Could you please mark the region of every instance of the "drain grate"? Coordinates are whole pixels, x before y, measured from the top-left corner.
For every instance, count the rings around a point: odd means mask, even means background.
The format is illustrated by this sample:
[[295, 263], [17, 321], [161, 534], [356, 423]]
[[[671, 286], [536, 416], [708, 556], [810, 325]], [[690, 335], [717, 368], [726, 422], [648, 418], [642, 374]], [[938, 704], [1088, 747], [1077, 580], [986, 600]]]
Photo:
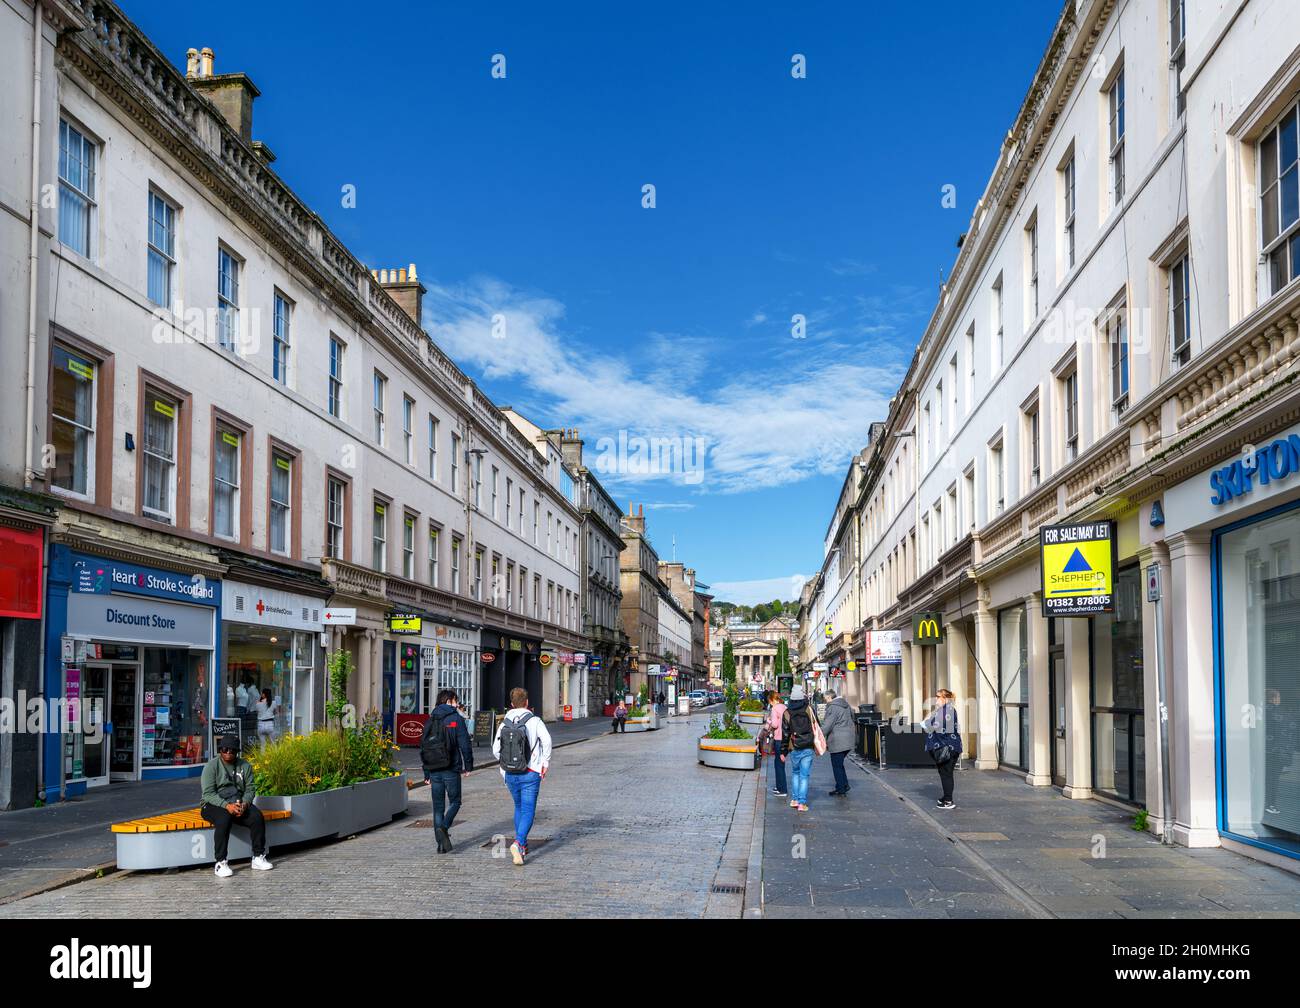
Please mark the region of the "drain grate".
[[713, 884], [709, 891], [714, 894], [739, 894], [744, 891], [742, 886], [731, 884]]

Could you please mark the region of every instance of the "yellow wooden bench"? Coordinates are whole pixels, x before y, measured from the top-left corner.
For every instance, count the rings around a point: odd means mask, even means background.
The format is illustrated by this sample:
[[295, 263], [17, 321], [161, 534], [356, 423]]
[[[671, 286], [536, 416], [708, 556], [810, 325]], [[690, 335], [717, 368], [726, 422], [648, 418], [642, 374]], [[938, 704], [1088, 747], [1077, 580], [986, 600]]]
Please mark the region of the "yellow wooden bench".
[[[212, 828], [212, 824], [203, 818], [199, 808], [185, 811], [169, 813], [117, 823], [111, 826], [111, 832], [132, 834], [198, 830]], [[262, 815], [265, 821], [288, 819], [292, 813], [287, 810], [268, 810], [262, 809]]]

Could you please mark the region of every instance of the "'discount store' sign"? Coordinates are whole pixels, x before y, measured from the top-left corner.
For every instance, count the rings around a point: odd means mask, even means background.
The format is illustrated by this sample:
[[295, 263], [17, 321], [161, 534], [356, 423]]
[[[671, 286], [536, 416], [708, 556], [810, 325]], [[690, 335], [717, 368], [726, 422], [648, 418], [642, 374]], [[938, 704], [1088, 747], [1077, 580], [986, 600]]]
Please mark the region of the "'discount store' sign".
[[1285, 438], [1279, 438], [1265, 445], [1243, 452], [1242, 456], [1227, 465], [1212, 471], [1209, 478], [1211, 491], [1210, 503], [1215, 506], [1222, 506], [1235, 498], [1251, 493], [1257, 485], [1266, 486], [1275, 481], [1282, 480], [1300, 471], [1300, 435], [1291, 434]]

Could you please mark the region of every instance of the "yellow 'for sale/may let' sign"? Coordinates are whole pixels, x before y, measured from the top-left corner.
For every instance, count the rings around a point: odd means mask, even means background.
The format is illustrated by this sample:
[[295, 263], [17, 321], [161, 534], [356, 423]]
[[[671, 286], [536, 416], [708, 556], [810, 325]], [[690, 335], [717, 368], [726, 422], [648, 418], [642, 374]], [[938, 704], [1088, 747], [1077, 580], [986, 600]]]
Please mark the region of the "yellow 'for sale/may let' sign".
[[1114, 523], [1109, 520], [1076, 525], [1044, 526], [1040, 531], [1040, 549], [1043, 595], [1044, 616], [1081, 616], [1114, 612], [1113, 583], [1115, 544]]

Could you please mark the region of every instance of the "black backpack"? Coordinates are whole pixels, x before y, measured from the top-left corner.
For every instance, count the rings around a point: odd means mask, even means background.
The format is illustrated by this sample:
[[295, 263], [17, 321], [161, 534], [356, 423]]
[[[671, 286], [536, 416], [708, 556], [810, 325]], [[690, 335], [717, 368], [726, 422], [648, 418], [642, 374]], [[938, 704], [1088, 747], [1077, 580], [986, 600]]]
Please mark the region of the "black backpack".
[[452, 764], [452, 745], [447, 733], [445, 717], [437, 717], [430, 715], [421, 740], [420, 751], [422, 764], [425, 771], [437, 771], [449, 769]]
[[524, 724], [533, 716], [531, 712], [525, 712], [518, 720], [504, 719], [499, 730], [499, 762], [501, 769], [507, 773], [520, 774], [528, 772], [531, 755], [531, 742]]
[[790, 747], [795, 750], [808, 749], [814, 747], [814, 736], [810, 711], [807, 705], [798, 710], [789, 712], [791, 732]]

